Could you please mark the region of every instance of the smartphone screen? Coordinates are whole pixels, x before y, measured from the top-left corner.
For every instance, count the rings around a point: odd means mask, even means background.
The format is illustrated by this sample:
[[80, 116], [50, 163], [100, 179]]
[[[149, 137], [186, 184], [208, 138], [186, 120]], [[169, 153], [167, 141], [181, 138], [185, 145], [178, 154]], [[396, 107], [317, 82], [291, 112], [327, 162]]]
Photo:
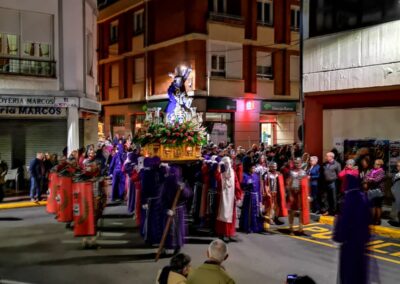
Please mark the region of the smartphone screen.
[[287, 277], [287, 282], [285, 283], [290, 284], [295, 283], [293, 282], [297, 279], [297, 275], [295, 274], [289, 274]]

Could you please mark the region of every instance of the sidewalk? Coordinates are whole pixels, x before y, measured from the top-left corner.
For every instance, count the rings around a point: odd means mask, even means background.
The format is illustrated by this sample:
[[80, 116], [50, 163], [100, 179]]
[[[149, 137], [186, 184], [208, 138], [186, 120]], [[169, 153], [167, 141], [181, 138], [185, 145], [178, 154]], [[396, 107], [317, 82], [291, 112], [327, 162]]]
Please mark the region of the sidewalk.
[[[371, 234], [389, 238], [400, 238], [400, 229], [393, 227], [389, 224], [387, 220], [382, 220], [382, 224], [378, 226], [379, 225], [372, 225], [370, 226]], [[330, 216], [320, 216], [318, 222], [320, 223], [329, 225], [333, 226], [334, 222], [334, 217]]]
[[4, 198], [3, 202], [1, 203], [0, 204], [0, 210], [11, 209], [23, 208], [32, 207], [44, 206], [47, 205], [47, 201], [33, 202], [30, 201], [30, 197], [28, 196], [13, 196], [15, 197], [10, 197]]

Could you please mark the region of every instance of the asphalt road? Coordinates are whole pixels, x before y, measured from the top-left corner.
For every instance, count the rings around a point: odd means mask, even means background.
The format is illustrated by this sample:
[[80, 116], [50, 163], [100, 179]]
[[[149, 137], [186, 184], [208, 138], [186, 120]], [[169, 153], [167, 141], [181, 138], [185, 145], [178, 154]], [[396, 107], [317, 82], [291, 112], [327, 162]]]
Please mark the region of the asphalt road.
[[[158, 270], [168, 263], [168, 259], [162, 259], [157, 263], [153, 262], [156, 249], [147, 247], [140, 238], [131, 218], [121, 215], [125, 210], [124, 206], [107, 208], [101, 235], [98, 241], [100, 248], [96, 250], [83, 250], [81, 244], [81, 239], [73, 237], [72, 231], [66, 230], [64, 225], [56, 222], [53, 216], [47, 214], [44, 207], [0, 211], [0, 279], [31, 283], [155, 283], [155, 277]], [[251, 234], [237, 234], [241, 242], [229, 244], [230, 256], [225, 264], [227, 270], [238, 283], [284, 283], [287, 274], [309, 275], [320, 284], [336, 284], [338, 251], [325, 232], [329, 230], [329, 226], [311, 225], [308, 233], [310, 237], [293, 238], [278, 232], [269, 235]], [[388, 252], [383, 251], [380, 255], [371, 258], [371, 273], [375, 279], [374, 283], [400, 283], [400, 256], [388, 257], [391, 249], [396, 249], [397, 240], [383, 240], [392, 245]], [[195, 268], [204, 261], [208, 243], [213, 239], [206, 237], [191, 237], [182, 251], [192, 256], [192, 264]]]

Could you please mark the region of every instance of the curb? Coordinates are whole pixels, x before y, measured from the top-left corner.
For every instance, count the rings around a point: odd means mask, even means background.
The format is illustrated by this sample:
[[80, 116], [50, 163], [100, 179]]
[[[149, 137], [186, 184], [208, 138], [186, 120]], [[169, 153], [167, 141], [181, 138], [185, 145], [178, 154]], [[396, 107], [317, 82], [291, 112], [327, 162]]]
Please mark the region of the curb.
[[25, 201], [27, 202], [16, 202], [10, 203], [0, 204], [0, 210], [13, 209], [21, 208], [36, 207], [45, 206], [47, 205], [47, 201], [43, 201], [37, 202]]
[[[372, 234], [384, 237], [396, 239], [400, 239], [400, 229], [391, 228], [382, 226], [372, 225], [370, 226], [371, 234]], [[322, 224], [325, 224], [333, 226], [334, 224], [334, 217], [330, 216], [321, 216], [318, 222]]]

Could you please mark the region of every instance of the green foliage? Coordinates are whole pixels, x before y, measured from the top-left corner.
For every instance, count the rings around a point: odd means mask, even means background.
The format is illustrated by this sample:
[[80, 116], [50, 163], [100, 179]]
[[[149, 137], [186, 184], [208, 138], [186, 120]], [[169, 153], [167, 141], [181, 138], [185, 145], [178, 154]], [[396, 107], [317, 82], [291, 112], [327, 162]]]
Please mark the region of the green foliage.
[[163, 144], [180, 146], [185, 144], [186, 145], [202, 145], [206, 144], [206, 133], [204, 128], [197, 129], [192, 122], [186, 122], [182, 124], [177, 123], [159, 124], [150, 124], [146, 131], [139, 132], [133, 139], [134, 143], [138, 143], [142, 146], [149, 144], [158, 143]]

